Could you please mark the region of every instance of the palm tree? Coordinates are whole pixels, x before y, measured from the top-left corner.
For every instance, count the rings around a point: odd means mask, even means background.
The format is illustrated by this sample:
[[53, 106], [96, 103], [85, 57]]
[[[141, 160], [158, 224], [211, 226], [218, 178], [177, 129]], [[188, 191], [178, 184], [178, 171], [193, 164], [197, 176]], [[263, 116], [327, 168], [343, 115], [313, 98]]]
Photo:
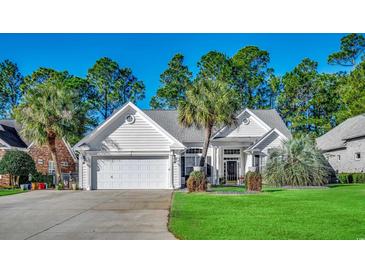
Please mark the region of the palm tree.
[[316, 147], [313, 140], [306, 136], [301, 136], [295, 139], [291, 139], [283, 143], [282, 147], [274, 149], [270, 154], [264, 173], [264, 177], [265, 183], [276, 185], [306, 186], [317, 185], [322, 185], [327, 183], [330, 172], [330, 167], [321, 153]]
[[200, 167], [204, 167], [208, 149], [213, 130], [213, 128], [227, 125], [229, 126], [235, 124], [236, 120], [235, 115], [236, 111], [239, 109], [241, 100], [238, 92], [229, 87], [229, 85], [223, 82], [215, 80], [202, 79], [195, 82], [187, 92], [185, 101], [180, 102], [178, 109], [178, 120], [181, 125], [185, 127], [189, 127], [193, 126], [205, 129], [205, 135], [203, 149], [199, 165]]
[[60, 183], [61, 172], [56, 151], [56, 139], [60, 139], [75, 128], [76, 123], [73, 99], [75, 98], [75, 93], [68, 86], [66, 82], [72, 77], [67, 73], [63, 73], [48, 69], [41, 69], [26, 78], [23, 86], [24, 96], [19, 106], [14, 109], [14, 117], [22, 127], [22, 134], [28, 139], [39, 145], [47, 145], [54, 163], [57, 183]]

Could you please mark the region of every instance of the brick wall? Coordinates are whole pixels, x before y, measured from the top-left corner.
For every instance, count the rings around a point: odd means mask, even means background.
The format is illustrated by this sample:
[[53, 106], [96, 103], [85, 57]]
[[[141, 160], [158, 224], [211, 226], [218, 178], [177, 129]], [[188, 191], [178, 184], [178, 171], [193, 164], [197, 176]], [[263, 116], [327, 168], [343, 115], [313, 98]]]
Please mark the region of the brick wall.
[[[37, 171], [43, 174], [48, 174], [48, 165], [49, 161], [52, 161], [51, 153], [49, 151], [48, 147], [45, 145], [42, 146], [32, 145], [29, 150], [29, 153], [33, 159], [36, 165]], [[61, 140], [56, 140], [56, 148], [59, 164], [61, 168], [61, 173], [67, 173], [71, 172], [72, 173], [76, 171], [76, 165], [64, 142]], [[67, 163], [67, 166], [65, 166], [61, 163]]]

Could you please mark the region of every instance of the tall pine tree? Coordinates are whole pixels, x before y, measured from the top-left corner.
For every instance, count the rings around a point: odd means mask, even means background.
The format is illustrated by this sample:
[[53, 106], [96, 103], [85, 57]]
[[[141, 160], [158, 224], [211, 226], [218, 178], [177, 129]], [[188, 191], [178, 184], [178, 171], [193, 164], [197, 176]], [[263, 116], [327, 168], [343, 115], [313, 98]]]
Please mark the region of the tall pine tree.
[[157, 90], [157, 94], [153, 96], [150, 102], [151, 109], [177, 109], [180, 100], [185, 100], [185, 94], [188, 88], [191, 84], [192, 73], [191, 73], [186, 65], [184, 65], [184, 56], [181, 54], [176, 54], [171, 60], [168, 64], [168, 68], [160, 75], [160, 79], [161, 87]]

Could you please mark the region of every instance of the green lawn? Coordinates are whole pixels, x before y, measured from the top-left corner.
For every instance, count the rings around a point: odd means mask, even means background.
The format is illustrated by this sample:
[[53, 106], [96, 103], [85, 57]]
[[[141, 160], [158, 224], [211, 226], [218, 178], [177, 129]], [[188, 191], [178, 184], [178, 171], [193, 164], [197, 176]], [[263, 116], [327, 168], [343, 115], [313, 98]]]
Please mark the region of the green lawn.
[[169, 230], [181, 239], [365, 239], [365, 185], [338, 185], [325, 189], [300, 189], [296, 190], [268, 189], [264, 193], [245, 195], [225, 195], [201, 193], [192, 194], [179, 192], [174, 194], [170, 217]]
[[9, 195], [16, 194], [24, 192], [23, 190], [19, 189], [0, 189], [0, 196], [4, 196]]

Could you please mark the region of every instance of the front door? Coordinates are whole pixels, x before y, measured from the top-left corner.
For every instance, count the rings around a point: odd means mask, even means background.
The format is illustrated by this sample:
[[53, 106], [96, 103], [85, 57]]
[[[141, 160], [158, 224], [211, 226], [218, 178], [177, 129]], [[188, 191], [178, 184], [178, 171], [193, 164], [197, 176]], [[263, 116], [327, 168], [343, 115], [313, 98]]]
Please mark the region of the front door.
[[226, 179], [229, 183], [229, 181], [234, 181], [236, 182], [238, 178], [238, 170], [237, 161], [227, 161], [226, 164]]

